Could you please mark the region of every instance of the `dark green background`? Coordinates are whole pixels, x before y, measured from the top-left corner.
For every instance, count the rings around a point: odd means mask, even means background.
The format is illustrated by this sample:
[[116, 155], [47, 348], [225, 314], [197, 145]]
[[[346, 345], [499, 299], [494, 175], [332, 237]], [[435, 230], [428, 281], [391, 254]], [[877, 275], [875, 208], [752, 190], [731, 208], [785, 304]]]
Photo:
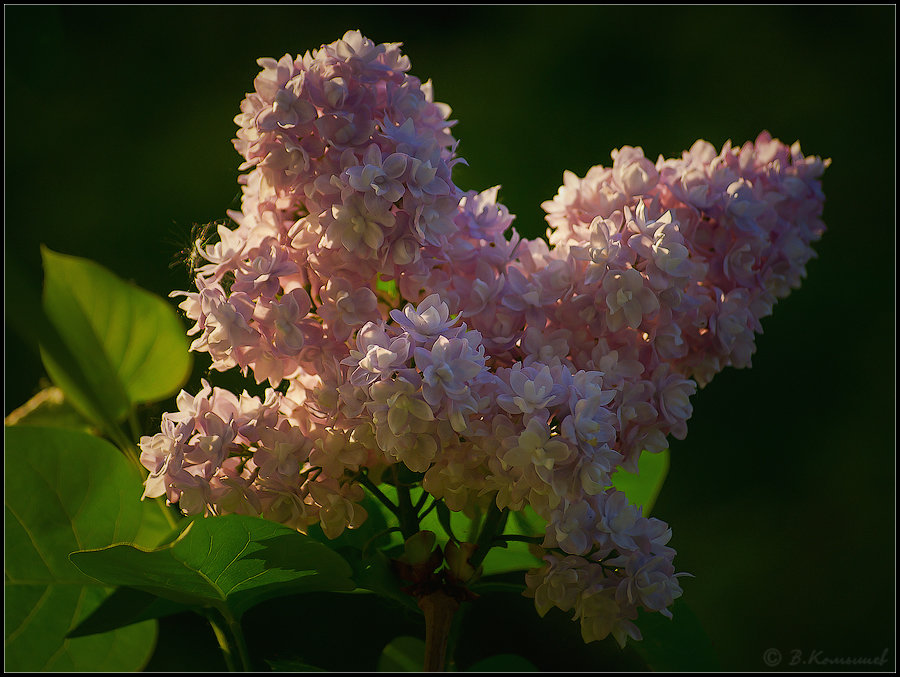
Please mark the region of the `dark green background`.
[[[673, 525], [678, 567], [697, 576], [684, 581], [685, 597], [705, 625], [726, 670], [764, 670], [763, 651], [778, 648], [786, 670], [793, 651], [839, 657], [895, 656], [895, 7], [299, 7], [6, 7], [5, 11], [5, 257], [25, 272], [5, 276], [6, 297], [40, 285], [39, 243], [61, 252], [92, 258], [161, 296], [190, 284], [183, 268], [169, 268], [174, 253], [187, 244], [192, 223], [212, 221], [237, 205], [237, 155], [230, 144], [239, 103], [258, 71], [255, 58], [307, 51], [356, 27], [377, 42], [403, 41], [417, 77], [434, 80], [437, 99], [452, 105], [460, 153], [470, 164], [453, 175], [463, 189], [500, 185], [521, 233], [533, 237], [545, 230], [540, 203], [554, 195], [566, 168], [582, 175], [592, 164], [608, 164], [611, 148], [640, 144], [650, 158], [675, 156], [701, 136], [719, 147], [728, 137], [739, 144], [765, 129], [789, 143], [799, 138], [805, 152], [834, 159], [824, 178], [826, 232], [804, 286], [765, 320], [752, 370], [728, 370], [697, 396], [688, 440], [673, 443], [672, 472], [654, 513]], [[6, 330], [6, 413], [33, 394], [43, 373], [36, 351]]]

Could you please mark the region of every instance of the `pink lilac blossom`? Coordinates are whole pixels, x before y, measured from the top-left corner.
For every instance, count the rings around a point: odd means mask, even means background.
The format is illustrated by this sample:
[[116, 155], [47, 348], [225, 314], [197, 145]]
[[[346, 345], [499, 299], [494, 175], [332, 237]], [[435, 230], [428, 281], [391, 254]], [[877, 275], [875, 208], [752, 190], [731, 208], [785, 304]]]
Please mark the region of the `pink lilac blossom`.
[[522, 239], [512, 227], [513, 217], [497, 200], [498, 188], [463, 192], [451, 180], [457, 151], [447, 105], [434, 102], [431, 84], [414, 78], [398, 43], [378, 44], [351, 30], [342, 39], [295, 58], [259, 59], [261, 70], [240, 108], [235, 146], [242, 157], [242, 210], [229, 213], [236, 227], [218, 226], [219, 242], [202, 248], [193, 291], [173, 292], [192, 325], [192, 350], [209, 353], [214, 370], [238, 369], [269, 386], [263, 399], [204, 385], [197, 395], [180, 393], [176, 412], [164, 414], [159, 434], [141, 438], [146, 497], [164, 496], [187, 514], [254, 513], [304, 531], [318, 523], [330, 539], [366, 520], [359, 472], [398, 463], [423, 475], [422, 487], [453, 511], [468, 511], [491, 500], [499, 509], [533, 508], [546, 522], [544, 564], [525, 578], [541, 616], [554, 606], [575, 613], [585, 640], [638, 638], [637, 608], [666, 614], [681, 593], [667, 524], [647, 517], [611, 484], [618, 469], [636, 472], [639, 455], [666, 450], [669, 435], [683, 440], [692, 411], [691, 396], [725, 366], [749, 367], [761, 319], [801, 281], [823, 231], [821, 176], [828, 163], [763, 134], [740, 147], [697, 141], [681, 158], [648, 160], [639, 146], [612, 151], [612, 167], [593, 166], [582, 179], [567, 170], [557, 196], [545, 203], [548, 239]]

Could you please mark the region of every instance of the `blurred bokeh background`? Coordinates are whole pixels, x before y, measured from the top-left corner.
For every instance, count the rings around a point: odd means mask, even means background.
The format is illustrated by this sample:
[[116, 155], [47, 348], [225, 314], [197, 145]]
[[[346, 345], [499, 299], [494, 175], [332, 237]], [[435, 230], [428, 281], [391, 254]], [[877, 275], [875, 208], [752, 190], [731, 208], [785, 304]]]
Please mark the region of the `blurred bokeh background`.
[[[516, 228], [530, 238], [546, 230], [540, 203], [554, 195], [567, 168], [581, 175], [592, 165], [609, 163], [612, 148], [639, 144], [650, 158], [676, 156], [696, 140], [745, 142], [765, 129], [788, 143], [799, 140], [805, 152], [834, 159], [824, 178], [826, 232], [804, 285], [765, 319], [752, 370], [727, 370], [696, 396], [687, 440], [673, 443], [672, 468], [654, 513], [673, 527], [678, 567], [695, 575], [684, 582], [685, 598], [704, 625], [725, 670], [763, 671], [766, 649], [781, 650], [785, 669], [837, 669], [813, 665], [787, 666], [793, 651], [836, 657], [888, 657], [887, 670], [895, 664], [895, 443], [896, 7], [884, 6], [599, 7], [595, 6], [386, 6], [5, 7], [5, 298], [41, 285], [40, 246], [96, 260], [123, 277], [162, 295], [191, 284], [184, 267], [170, 265], [178, 251], [189, 245], [192, 224], [212, 221], [239, 204], [233, 118], [257, 71], [256, 57], [303, 53], [356, 27], [376, 42], [403, 42], [418, 78], [433, 79], [437, 99], [452, 105], [460, 153], [470, 165], [454, 170], [455, 183], [465, 189], [502, 185], [501, 200], [517, 215]], [[13, 332], [5, 319], [5, 414], [34, 395], [44, 374], [37, 351]], [[200, 355], [194, 381], [209, 363]]]

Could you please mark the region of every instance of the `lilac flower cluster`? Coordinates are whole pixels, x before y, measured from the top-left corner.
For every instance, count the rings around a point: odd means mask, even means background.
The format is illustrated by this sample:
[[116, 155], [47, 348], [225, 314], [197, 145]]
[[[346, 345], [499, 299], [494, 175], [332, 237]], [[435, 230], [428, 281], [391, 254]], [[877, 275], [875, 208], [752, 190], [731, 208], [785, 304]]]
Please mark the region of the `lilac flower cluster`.
[[174, 292], [193, 325], [193, 350], [209, 353], [215, 370], [238, 369], [269, 385], [264, 400], [208, 387], [178, 397], [178, 412], [164, 415], [160, 433], [141, 439], [142, 463], [151, 471], [144, 496], [164, 496], [187, 514], [257, 514], [304, 530], [317, 523], [331, 539], [366, 520], [360, 474], [400, 464], [422, 475], [422, 487], [456, 512], [490, 504], [516, 511], [530, 505], [546, 522], [544, 565], [528, 574], [528, 589], [541, 615], [553, 606], [576, 613], [585, 639], [641, 637], [633, 623], [639, 607], [664, 613], [680, 593], [667, 524], [645, 516], [611, 485], [617, 469], [636, 471], [640, 453], [666, 450], [668, 437], [685, 438], [693, 393], [726, 366], [748, 367], [762, 317], [801, 280], [822, 232], [820, 176], [828, 163], [762, 134], [753, 143], [716, 150], [700, 140], [678, 160], [648, 160], [639, 147], [614, 150], [612, 168], [594, 167], [582, 179], [567, 171], [557, 197], [545, 203], [549, 241], [521, 239], [511, 227], [513, 217], [497, 200], [497, 189], [463, 192], [452, 182], [451, 169], [457, 161], [448, 107], [433, 101], [431, 86], [413, 77], [398, 44], [376, 44], [353, 31], [303, 57], [259, 60], [262, 70], [241, 106], [235, 147], [244, 157], [242, 212], [230, 214], [237, 228], [219, 227], [219, 242], [200, 249], [206, 263], [196, 270], [196, 291]]

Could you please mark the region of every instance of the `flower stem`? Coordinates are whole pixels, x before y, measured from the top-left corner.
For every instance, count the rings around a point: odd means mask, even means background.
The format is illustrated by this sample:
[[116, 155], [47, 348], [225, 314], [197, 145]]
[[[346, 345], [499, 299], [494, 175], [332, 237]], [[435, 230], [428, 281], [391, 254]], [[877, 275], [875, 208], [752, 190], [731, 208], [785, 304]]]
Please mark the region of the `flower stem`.
[[[419, 499], [414, 507], [414, 512], [418, 515], [424, 506], [430, 496], [430, 494], [423, 489], [422, 493]], [[421, 516], [418, 518], [421, 519]]]
[[252, 668], [240, 622], [227, 611], [207, 609], [205, 615], [212, 628], [223, 654], [226, 665], [230, 672], [242, 671], [251, 672]]
[[166, 496], [163, 495], [156, 498], [156, 502], [163, 514], [170, 528], [173, 530], [179, 525], [172, 512], [172, 510], [166, 502]]
[[399, 512], [397, 507], [368, 477], [365, 473], [360, 473], [355, 479], [373, 494], [390, 512], [399, 517]]
[[406, 540], [419, 531], [419, 520], [413, 506], [409, 487], [399, 482], [397, 469], [396, 465], [391, 467], [398, 496], [398, 509], [397, 516], [399, 517], [401, 533]]
[[205, 615], [213, 631], [223, 655], [226, 666], [229, 672], [236, 672], [233, 650], [226, 631], [217, 617], [215, 610], [207, 610]]
[[522, 542], [534, 544], [539, 544], [544, 541], [544, 537], [540, 536], [531, 536], [511, 534], [507, 535], [496, 535], [493, 540], [498, 543], [515, 541], [516, 542]]
[[476, 568], [480, 565], [493, 545], [496, 537], [503, 533], [509, 513], [508, 509], [501, 510], [497, 507], [495, 502], [492, 501], [489, 509], [484, 519], [479, 536], [476, 542], [476, 550], [470, 559], [470, 564]]
[[459, 602], [439, 587], [433, 592], [418, 598], [418, 604], [425, 616], [426, 630], [426, 647], [424, 665], [424, 672], [445, 672], [447, 647], [454, 616], [459, 606]]
[[242, 668], [242, 671], [248, 672], [252, 672], [252, 665], [250, 659], [241, 625], [239, 620], [234, 618], [230, 613], [225, 614], [228, 626], [235, 640], [236, 645]]
[[118, 425], [113, 424], [104, 427], [103, 431], [138, 471], [142, 478], [146, 477], [147, 470], [143, 466], [140, 461], [140, 453], [137, 447], [119, 427]]

